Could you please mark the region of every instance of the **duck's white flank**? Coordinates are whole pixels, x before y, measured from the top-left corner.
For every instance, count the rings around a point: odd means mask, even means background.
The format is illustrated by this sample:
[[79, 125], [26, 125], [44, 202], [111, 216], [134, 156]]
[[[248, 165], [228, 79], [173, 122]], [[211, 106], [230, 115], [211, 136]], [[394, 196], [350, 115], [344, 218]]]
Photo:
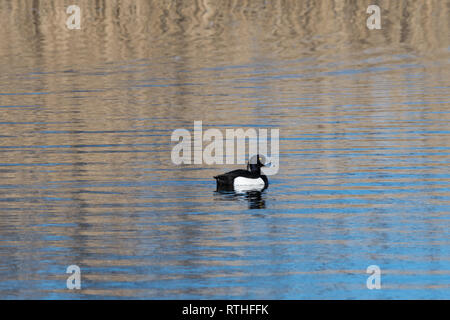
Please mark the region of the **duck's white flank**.
[[265, 184], [263, 179], [261, 178], [256, 178], [256, 179], [241, 177], [236, 177], [234, 180], [234, 187], [244, 186], [255, 187], [264, 187]]

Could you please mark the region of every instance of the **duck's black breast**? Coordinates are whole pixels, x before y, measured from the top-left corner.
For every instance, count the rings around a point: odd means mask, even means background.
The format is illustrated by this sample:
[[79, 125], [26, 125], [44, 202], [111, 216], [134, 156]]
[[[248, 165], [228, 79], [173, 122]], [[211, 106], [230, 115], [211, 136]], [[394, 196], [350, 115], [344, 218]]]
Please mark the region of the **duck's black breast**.
[[266, 175], [261, 175], [260, 177], [262, 178], [265, 184], [265, 188], [267, 188], [269, 184], [268, 179]]

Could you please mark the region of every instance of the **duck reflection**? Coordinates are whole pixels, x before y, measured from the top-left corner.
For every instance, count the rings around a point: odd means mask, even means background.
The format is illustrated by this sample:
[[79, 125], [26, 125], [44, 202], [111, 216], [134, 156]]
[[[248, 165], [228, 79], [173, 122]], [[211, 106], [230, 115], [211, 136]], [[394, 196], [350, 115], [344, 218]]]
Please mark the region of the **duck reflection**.
[[240, 201], [244, 200], [248, 202], [248, 209], [262, 209], [266, 208], [265, 201], [263, 194], [263, 191], [257, 190], [249, 190], [243, 191], [231, 189], [217, 188], [216, 192], [219, 196], [221, 201]]
[[248, 191], [245, 193], [245, 197], [248, 201], [249, 207], [249, 209], [264, 209], [265, 207], [265, 201], [262, 196], [262, 192], [260, 191]]

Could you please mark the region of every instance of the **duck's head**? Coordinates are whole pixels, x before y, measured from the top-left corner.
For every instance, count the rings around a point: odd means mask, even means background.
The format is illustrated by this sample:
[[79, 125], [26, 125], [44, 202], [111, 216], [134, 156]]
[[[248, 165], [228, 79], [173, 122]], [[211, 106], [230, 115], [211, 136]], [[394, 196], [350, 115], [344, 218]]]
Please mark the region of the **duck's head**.
[[264, 156], [258, 154], [256, 155], [251, 157], [247, 165], [247, 170], [251, 172], [260, 172], [261, 167], [263, 167], [265, 166], [265, 162], [266, 160]]

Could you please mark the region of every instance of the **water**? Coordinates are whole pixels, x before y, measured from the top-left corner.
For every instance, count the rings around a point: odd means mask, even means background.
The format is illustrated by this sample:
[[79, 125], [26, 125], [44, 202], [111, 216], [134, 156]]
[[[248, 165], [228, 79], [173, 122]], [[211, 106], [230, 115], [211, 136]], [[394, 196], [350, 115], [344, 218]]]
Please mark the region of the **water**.
[[[81, 30], [67, 30], [64, 0], [0, 2], [0, 214], [0, 298], [41, 299], [117, 298], [176, 299], [342, 299], [417, 298], [448, 299], [450, 295], [450, 185], [449, 6], [445, 1], [382, 1], [382, 30], [366, 29], [367, 10], [363, 2], [234, 1], [215, 4], [205, 1], [153, 1], [78, 2], [82, 10]], [[183, 128], [192, 132], [194, 121], [202, 121], [204, 129], [268, 128], [280, 130], [280, 162], [278, 175], [269, 177], [270, 187], [262, 193], [240, 194], [215, 192], [213, 176], [244, 165], [175, 165], [171, 162], [172, 130]], [[81, 290], [66, 289], [66, 268], [76, 263], [81, 269]], [[381, 290], [368, 290], [366, 285], [368, 265], [381, 267]]]

